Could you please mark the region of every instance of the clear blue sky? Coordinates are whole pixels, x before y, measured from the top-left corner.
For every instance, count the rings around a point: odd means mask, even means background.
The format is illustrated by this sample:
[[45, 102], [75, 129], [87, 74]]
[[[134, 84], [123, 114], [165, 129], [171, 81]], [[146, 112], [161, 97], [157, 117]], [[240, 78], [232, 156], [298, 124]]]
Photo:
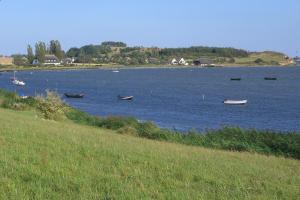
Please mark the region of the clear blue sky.
[[1, 0], [0, 5], [0, 17], [1, 21], [0, 40], [0, 54], [8, 55], [14, 53], [25, 53], [27, 44], [33, 44], [37, 41], [48, 41], [52, 39], [60, 40], [64, 49], [85, 44], [98, 44], [105, 40], [122, 41], [131, 46], [136, 45], [166, 47], [186, 47], [194, 45], [217, 46], [223, 47], [227, 46], [246, 49], [251, 51], [274, 50], [284, 52], [292, 56], [300, 53], [300, 0], [147, 0], [29, 0]]

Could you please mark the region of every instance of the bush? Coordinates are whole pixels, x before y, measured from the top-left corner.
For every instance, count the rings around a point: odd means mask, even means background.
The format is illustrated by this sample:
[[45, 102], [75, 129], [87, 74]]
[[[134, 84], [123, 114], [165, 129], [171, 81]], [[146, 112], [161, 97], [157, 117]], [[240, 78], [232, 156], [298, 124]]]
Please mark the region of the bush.
[[64, 105], [57, 93], [51, 91], [47, 91], [46, 96], [47, 97], [40, 96], [36, 97], [37, 102], [37, 108], [45, 119], [56, 120], [60, 120], [64, 118]]
[[263, 64], [264, 62], [264, 60], [260, 58], [256, 59], [254, 62], [257, 64]]
[[76, 123], [87, 125], [93, 126], [97, 126], [97, 124], [100, 124], [100, 119], [96, 117], [90, 115], [86, 113], [70, 107], [69, 107], [65, 109], [65, 116], [69, 119], [75, 122]]
[[125, 126], [123, 127], [117, 130], [119, 131], [116, 131], [120, 134], [125, 134], [134, 136], [138, 136], [138, 132], [137, 132], [136, 128], [129, 126]]
[[23, 99], [19, 97], [16, 93], [9, 92], [3, 91], [5, 90], [0, 90], [0, 106], [4, 108], [16, 110], [24, 110], [29, 109], [33, 107], [35, 103], [35, 101], [34, 99], [30, 97], [26, 99]]
[[98, 120], [100, 121], [97, 124], [97, 126], [109, 129], [116, 130], [117, 130], [126, 126], [130, 126], [134, 128], [136, 128], [137, 127], [139, 123], [135, 118], [131, 117], [125, 117], [115, 116], [111, 116], [109, 117]]
[[18, 111], [25, 110], [27, 107], [27, 105], [23, 103], [12, 100], [4, 100], [1, 105], [4, 108], [16, 110], [20, 110]]

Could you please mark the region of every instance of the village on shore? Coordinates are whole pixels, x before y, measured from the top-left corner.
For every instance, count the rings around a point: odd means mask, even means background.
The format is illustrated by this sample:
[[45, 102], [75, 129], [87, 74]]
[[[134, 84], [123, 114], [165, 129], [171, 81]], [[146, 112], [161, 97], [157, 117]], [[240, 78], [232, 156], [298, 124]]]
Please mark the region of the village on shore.
[[27, 48], [27, 54], [16, 54], [9, 56], [0, 56], [0, 69], [5, 68], [21, 66], [34, 67], [53, 66], [57, 67], [96, 66], [145, 66], [149, 65], [154, 66], [195, 66], [204, 67], [227, 66], [300, 66], [300, 57], [291, 58], [282, 53], [269, 51], [259, 52], [249, 52], [241, 49], [210, 47], [201, 47], [203, 46], [184, 48], [161, 48], [153, 47], [149, 48], [143, 47], [128, 47], [124, 42], [103, 42], [99, 45], [88, 45], [78, 48], [74, 47], [65, 52], [62, 48], [59, 41], [53, 40], [47, 45], [43, 42], [37, 42], [35, 45], [35, 52], [29, 44]]

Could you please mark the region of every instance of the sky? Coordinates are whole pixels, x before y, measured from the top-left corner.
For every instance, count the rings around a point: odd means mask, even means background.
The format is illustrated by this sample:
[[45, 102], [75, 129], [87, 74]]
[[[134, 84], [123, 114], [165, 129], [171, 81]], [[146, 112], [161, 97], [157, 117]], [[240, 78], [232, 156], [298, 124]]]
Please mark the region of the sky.
[[294, 0], [0, 0], [0, 54], [7, 55], [18, 53], [26, 53], [26, 48], [28, 44], [34, 45], [38, 40], [47, 42], [53, 39], [59, 40], [66, 51], [71, 47], [78, 47], [88, 44], [99, 44], [104, 41], [122, 41], [131, 46], [183, 47], [198, 46], [232, 47], [245, 49], [251, 51], [257, 51], [272, 50], [286, 53], [291, 56], [300, 55], [300, 0]]

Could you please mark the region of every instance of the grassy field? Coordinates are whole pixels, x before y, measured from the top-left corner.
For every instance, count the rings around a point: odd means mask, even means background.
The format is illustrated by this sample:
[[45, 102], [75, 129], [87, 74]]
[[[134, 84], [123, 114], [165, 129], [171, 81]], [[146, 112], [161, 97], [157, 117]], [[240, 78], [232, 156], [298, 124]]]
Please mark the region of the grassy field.
[[[252, 66], [259, 65], [269, 65], [273, 66], [280, 65], [286, 66], [284, 65], [289, 65], [291, 64], [290, 59], [285, 59], [283, 54], [275, 52], [269, 52], [268, 51], [264, 52], [252, 53], [247, 57], [235, 58], [235, 65], [248, 65]], [[254, 62], [258, 59], [260, 59], [263, 61], [260, 63], [256, 63]]]
[[246, 153], [228, 152], [156, 141], [118, 134], [113, 131], [75, 124], [69, 121], [58, 122], [41, 119], [34, 111], [15, 111], [0, 108], [0, 115], [0, 192], [0, 199], [265, 199], [298, 199], [300, 195], [300, 160], [289, 159]]

